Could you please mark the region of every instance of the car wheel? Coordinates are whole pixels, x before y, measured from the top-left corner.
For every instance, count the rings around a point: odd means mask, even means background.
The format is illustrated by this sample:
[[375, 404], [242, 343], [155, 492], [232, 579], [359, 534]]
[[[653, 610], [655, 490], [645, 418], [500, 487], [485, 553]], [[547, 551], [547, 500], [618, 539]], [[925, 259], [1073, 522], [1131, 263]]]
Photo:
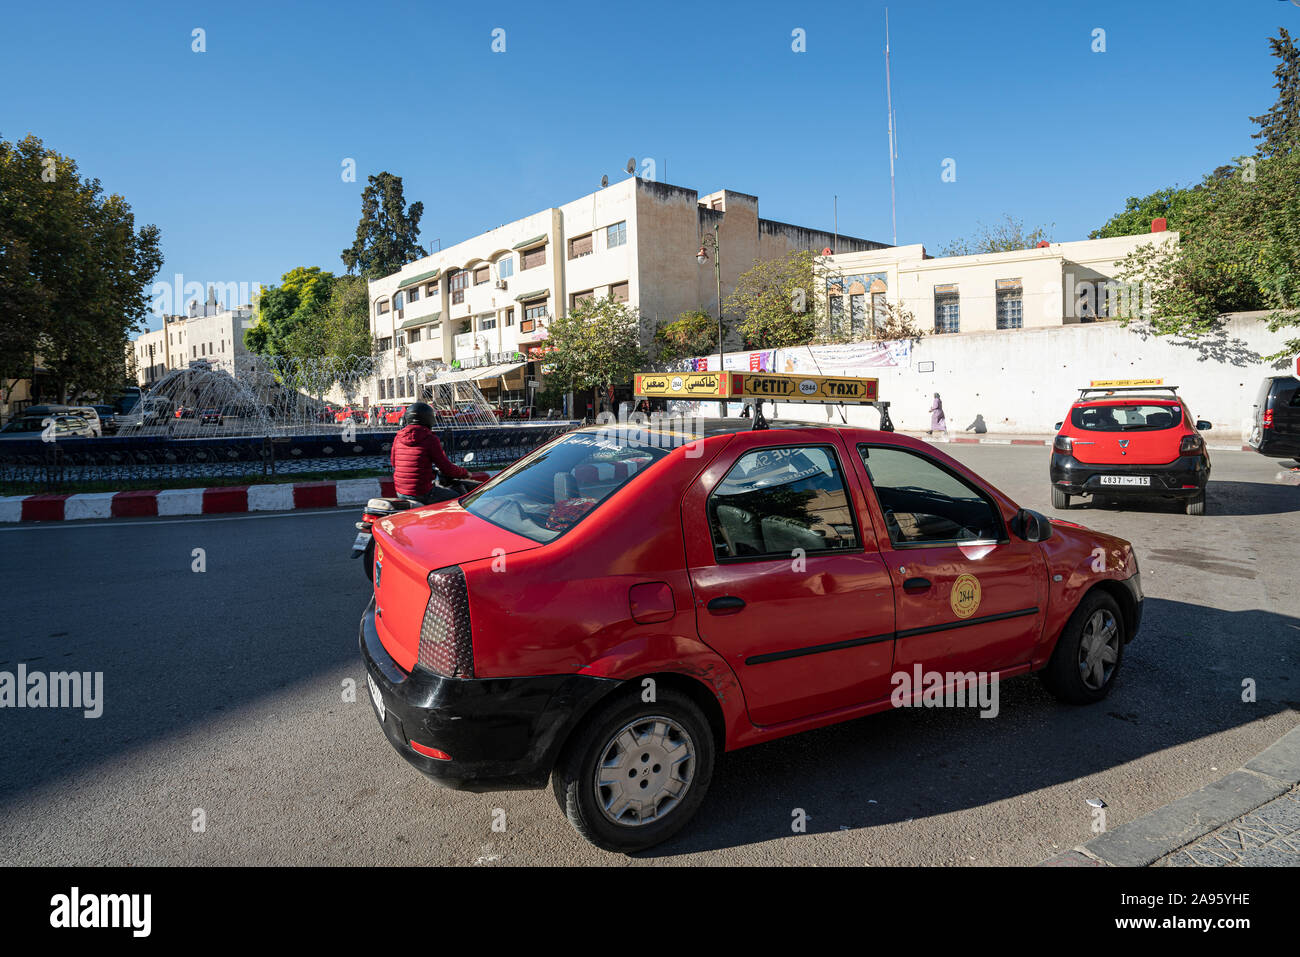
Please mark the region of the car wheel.
[[1052, 504], [1055, 509], [1066, 510], [1070, 508], [1070, 496], [1060, 488], [1053, 486], [1051, 490], [1052, 492]]
[[375, 545], [373, 537], [367, 544], [363, 556], [367, 578], [373, 583], [374, 579], [374, 567]]
[[1188, 499], [1185, 504], [1186, 515], [1200, 516], [1205, 514], [1205, 492], [1201, 491], [1193, 498]]
[[1048, 665], [1042, 673], [1042, 679], [1050, 691], [1062, 701], [1077, 704], [1087, 704], [1102, 700], [1109, 692], [1119, 671], [1124, 649], [1124, 622], [1116, 601], [1104, 592], [1095, 589], [1084, 597], [1062, 631]]
[[619, 697], [584, 723], [566, 747], [552, 775], [552, 785], [558, 804], [575, 830], [588, 841], [605, 850], [628, 853], [659, 844], [677, 833], [695, 815], [708, 789], [713, 768], [715, 747], [711, 728], [700, 708], [687, 696], [671, 689], [661, 689], [655, 702], [642, 702], [639, 697]]

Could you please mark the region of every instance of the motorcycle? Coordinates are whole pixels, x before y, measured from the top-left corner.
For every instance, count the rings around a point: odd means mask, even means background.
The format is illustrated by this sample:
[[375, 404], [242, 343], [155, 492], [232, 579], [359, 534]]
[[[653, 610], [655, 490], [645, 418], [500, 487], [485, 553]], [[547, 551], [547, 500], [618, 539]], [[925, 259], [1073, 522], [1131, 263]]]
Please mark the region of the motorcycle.
[[[399, 497], [370, 498], [363, 509], [362, 520], [355, 523], [357, 534], [351, 549], [351, 558], [364, 557], [366, 577], [373, 582], [374, 570], [374, 545], [372, 525], [408, 509], [426, 507], [419, 503]], [[471, 472], [469, 478], [450, 480], [446, 486], [462, 496], [490, 479], [485, 472]], [[473, 460], [473, 452], [465, 456], [464, 462], [467, 466]]]

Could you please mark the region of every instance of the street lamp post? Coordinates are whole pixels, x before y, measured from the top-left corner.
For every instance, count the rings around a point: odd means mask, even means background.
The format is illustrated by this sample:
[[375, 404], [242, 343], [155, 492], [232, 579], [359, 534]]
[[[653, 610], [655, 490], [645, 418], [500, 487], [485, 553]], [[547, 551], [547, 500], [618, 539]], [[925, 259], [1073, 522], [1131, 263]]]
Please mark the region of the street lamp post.
[[702, 237], [702, 242], [697, 255], [697, 262], [703, 266], [710, 258], [707, 246], [711, 241], [713, 253], [712, 257], [714, 264], [717, 289], [717, 310], [719, 361], [719, 373], [724, 372], [723, 329], [721, 289], [719, 227], [715, 224], [712, 238], [706, 234]]

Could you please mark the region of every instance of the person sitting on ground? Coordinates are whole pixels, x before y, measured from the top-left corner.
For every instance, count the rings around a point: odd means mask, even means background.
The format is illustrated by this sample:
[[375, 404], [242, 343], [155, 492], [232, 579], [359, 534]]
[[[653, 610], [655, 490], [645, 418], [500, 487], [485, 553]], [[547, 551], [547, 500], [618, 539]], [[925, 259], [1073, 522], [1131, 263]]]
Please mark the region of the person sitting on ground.
[[439, 440], [432, 430], [435, 420], [434, 411], [428, 403], [418, 402], [407, 407], [404, 419], [407, 424], [394, 437], [390, 457], [394, 472], [394, 487], [398, 496], [426, 505], [459, 497], [459, 493], [444, 486], [435, 484], [435, 467], [444, 479], [464, 479], [470, 474], [467, 470], [452, 463], [445, 453]]

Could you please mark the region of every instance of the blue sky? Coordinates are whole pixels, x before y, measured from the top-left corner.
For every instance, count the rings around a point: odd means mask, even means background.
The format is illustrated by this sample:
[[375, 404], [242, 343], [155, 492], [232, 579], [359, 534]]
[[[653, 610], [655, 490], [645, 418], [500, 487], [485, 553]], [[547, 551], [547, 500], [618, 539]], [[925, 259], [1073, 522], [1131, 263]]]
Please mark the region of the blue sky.
[[[11, 140], [33, 132], [132, 204], [139, 222], [159, 225], [166, 259], [160, 280], [181, 272], [187, 281], [271, 283], [295, 265], [316, 265], [342, 273], [339, 252], [353, 240], [365, 176], [386, 169], [403, 177], [407, 199], [425, 202], [422, 241], [447, 244], [594, 190], [604, 173], [617, 181], [629, 157], [654, 159], [659, 179], [707, 192], [724, 187], [758, 195], [763, 217], [830, 229], [836, 193], [842, 234], [891, 241], [883, 52], [885, 3], [401, 3], [372, 1], [292, 5], [42, 3], [7, 6], [0, 36], [0, 137]], [[898, 240], [937, 247], [1010, 213], [1062, 240], [1083, 238], [1133, 196], [1167, 185], [1185, 185], [1253, 146], [1249, 116], [1263, 112], [1275, 99], [1266, 38], [1282, 26], [1300, 34], [1300, 7], [1289, 0], [1210, 2], [893, 2], [889, 3], [895, 107], [898, 123]], [[357, 183], [341, 181], [343, 159], [356, 159]], [[206, 53], [191, 52], [193, 29], [206, 30]], [[794, 29], [806, 30], [806, 53], [791, 51]], [[956, 182], [940, 180], [945, 158], [956, 160]], [[1095, 28], [1105, 29], [1106, 53], [1091, 52]], [[505, 29], [505, 53], [491, 51], [493, 29]]]

